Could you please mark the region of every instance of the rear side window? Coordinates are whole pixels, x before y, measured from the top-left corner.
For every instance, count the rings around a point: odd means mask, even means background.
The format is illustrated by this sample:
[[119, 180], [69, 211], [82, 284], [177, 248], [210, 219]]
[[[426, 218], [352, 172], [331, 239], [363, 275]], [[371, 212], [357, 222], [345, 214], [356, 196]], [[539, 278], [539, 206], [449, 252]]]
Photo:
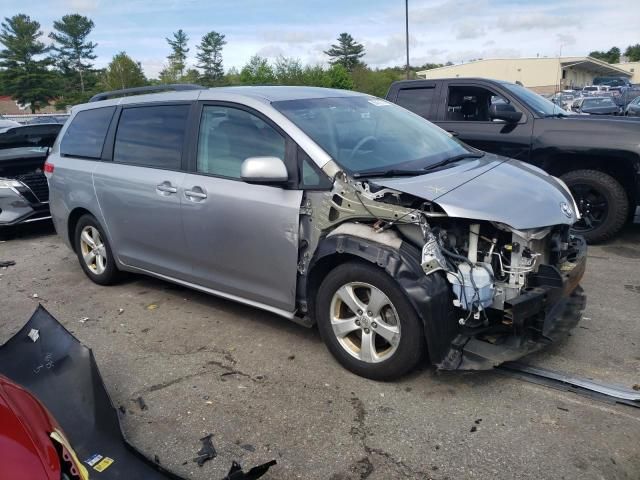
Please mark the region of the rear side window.
[[115, 107], [104, 107], [81, 111], [76, 114], [66, 131], [60, 145], [60, 151], [61, 155], [100, 159], [105, 139], [111, 119], [115, 111]]
[[113, 158], [114, 162], [176, 170], [180, 169], [183, 145], [188, 114], [190, 105], [166, 105], [162, 106], [137, 107], [124, 109], [121, 114], [116, 134]]
[[423, 117], [428, 118], [435, 95], [435, 87], [423, 87], [419, 88], [403, 89], [399, 90], [396, 101], [397, 104]]

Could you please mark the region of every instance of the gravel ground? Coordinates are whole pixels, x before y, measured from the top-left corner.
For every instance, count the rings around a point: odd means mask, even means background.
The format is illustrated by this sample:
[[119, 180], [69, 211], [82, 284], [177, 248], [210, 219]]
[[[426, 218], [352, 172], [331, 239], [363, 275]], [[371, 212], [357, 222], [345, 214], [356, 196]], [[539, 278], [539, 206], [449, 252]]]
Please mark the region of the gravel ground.
[[[115, 287], [99, 287], [84, 276], [73, 253], [60, 242], [50, 227], [39, 227], [20, 231], [16, 237], [0, 244], [0, 260], [15, 260], [17, 265], [0, 270], [0, 342], [4, 342], [28, 320], [39, 301], [85, 344], [92, 348], [114, 403], [126, 407], [122, 426], [132, 441], [151, 457], [157, 455], [163, 465], [191, 479], [221, 479], [235, 459], [246, 467], [274, 459], [279, 462], [264, 479], [393, 479], [398, 478], [443, 479], [640, 479], [640, 409], [612, 405], [485, 372], [481, 373], [438, 373], [428, 365], [396, 383], [377, 383], [354, 376], [339, 366], [325, 349], [315, 329], [306, 329], [268, 313], [141, 276], [132, 276]], [[640, 382], [640, 228], [633, 226], [619, 240], [590, 249], [588, 270], [583, 285], [589, 298], [585, 318], [566, 341], [525, 359], [533, 364], [629, 386]], [[199, 439], [210, 432], [220, 456], [199, 468], [192, 460], [199, 447]], [[149, 408], [141, 410], [134, 400], [141, 395]]]

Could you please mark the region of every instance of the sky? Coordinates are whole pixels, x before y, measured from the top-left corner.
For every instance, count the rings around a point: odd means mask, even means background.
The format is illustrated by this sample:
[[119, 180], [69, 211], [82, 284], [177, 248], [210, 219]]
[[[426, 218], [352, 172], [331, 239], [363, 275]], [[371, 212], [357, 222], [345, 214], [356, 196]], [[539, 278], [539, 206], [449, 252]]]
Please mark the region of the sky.
[[[95, 66], [104, 68], [116, 53], [123, 51], [141, 63], [147, 76], [155, 78], [166, 62], [169, 47], [165, 39], [181, 27], [189, 37], [189, 65], [195, 65], [196, 46], [203, 35], [212, 30], [225, 34], [227, 43], [223, 51], [224, 68], [242, 67], [254, 53], [275, 60], [279, 55], [298, 58], [305, 64], [325, 64], [328, 58], [324, 53], [341, 32], [347, 32], [365, 46], [366, 55], [363, 59], [371, 68], [405, 64], [404, 0], [81, 0], [0, 0], [0, 17], [24, 13], [39, 21], [46, 36], [51, 30], [53, 21], [69, 13], [80, 13], [91, 18], [96, 23], [91, 39], [97, 43]], [[451, 62], [457, 63], [479, 58], [488, 58], [585, 55], [592, 50], [607, 50], [614, 44], [624, 50], [628, 44], [640, 43], [640, 32], [637, 21], [640, 16], [640, 0], [409, 0], [410, 60], [412, 65]]]

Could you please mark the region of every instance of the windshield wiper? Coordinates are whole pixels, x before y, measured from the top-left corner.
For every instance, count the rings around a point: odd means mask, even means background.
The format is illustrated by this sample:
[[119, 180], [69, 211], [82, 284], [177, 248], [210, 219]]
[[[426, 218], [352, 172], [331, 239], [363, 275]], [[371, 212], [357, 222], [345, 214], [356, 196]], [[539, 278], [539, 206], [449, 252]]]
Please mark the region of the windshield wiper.
[[413, 176], [422, 175], [426, 173], [425, 169], [417, 170], [391, 169], [370, 170], [354, 173], [353, 176], [355, 178], [370, 177], [381, 177], [404, 176]]
[[457, 161], [469, 158], [481, 158], [485, 155], [483, 151], [479, 153], [466, 153], [454, 156], [446, 159], [442, 161], [436, 163], [425, 168], [425, 170], [431, 170], [453, 163], [457, 162]]

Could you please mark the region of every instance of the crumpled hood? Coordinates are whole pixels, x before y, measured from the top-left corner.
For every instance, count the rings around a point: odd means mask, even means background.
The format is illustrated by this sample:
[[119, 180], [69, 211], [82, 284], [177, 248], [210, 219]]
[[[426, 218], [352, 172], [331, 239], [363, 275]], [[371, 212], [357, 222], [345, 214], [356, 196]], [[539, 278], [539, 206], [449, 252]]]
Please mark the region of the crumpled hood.
[[500, 222], [519, 230], [543, 227], [560, 224], [572, 224], [576, 221], [575, 202], [569, 193], [556, 178], [533, 166], [520, 161], [486, 154], [482, 158], [464, 161], [457, 165], [438, 171], [414, 177], [408, 177], [372, 179], [372, 183], [409, 194], [436, 203], [451, 217]]

